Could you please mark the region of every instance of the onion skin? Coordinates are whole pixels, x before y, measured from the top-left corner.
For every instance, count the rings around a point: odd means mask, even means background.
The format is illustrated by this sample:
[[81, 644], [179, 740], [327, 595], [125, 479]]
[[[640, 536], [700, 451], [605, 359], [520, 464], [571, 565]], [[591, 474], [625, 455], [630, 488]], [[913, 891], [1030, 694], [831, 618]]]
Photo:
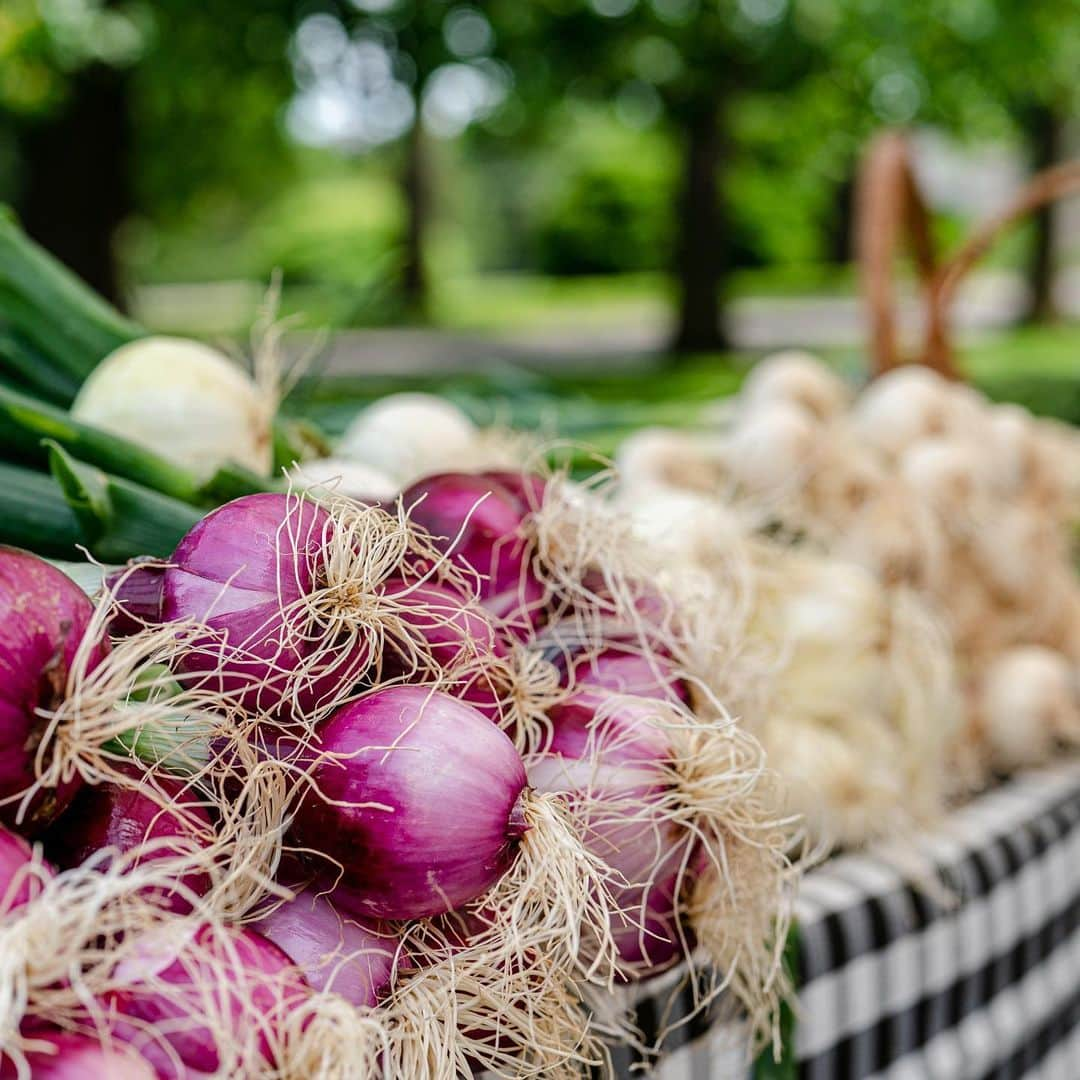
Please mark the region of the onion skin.
[[597, 702], [602, 701], [604, 694], [617, 693], [653, 700], [686, 703], [690, 700], [686, 687], [678, 675], [672, 662], [663, 656], [647, 656], [637, 652], [627, 652], [610, 646], [597, 654], [581, 657], [574, 662], [570, 684], [578, 691], [599, 695]]
[[[483, 608], [462, 598], [458, 592], [445, 586], [429, 583], [414, 585], [402, 579], [391, 579], [385, 583], [384, 592], [395, 597], [399, 607], [398, 616], [414, 630], [425, 643], [432, 658], [442, 671], [449, 671], [462, 664], [492, 653], [503, 657], [508, 653], [491, 618]], [[384, 670], [408, 672], [399, 658], [389, 655], [384, 657]]]
[[[119, 964], [116, 976], [127, 984], [107, 995], [103, 1003], [110, 1012], [111, 1034], [135, 1047], [153, 1066], [161, 1080], [186, 1080], [219, 1070], [223, 1061], [214, 1035], [204, 1024], [207, 984], [213, 987], [218, 1012], [229, 1012], [231, 1034], [246, 1038], [257, 1014], [262, 1024], [276, 1029], [289, 1011], [311, 991], [280, 947], [249, 928], [229, 930], [235, 960], [205, 923], [193, 932], [195, 948], [214, 958], [214, 964], [192, 952], [185, 962], [176, 956], [184, 947], [173, 932], [147, 944], [143, 954]], [[269, 1062], [273, 1051], [262, 1025], [256, 1035], [259, 1054]]]
[[657, 713], [649, 700], [608, 696], [608, 704], [619, 703], [599, 721], [595, 710], [605, 699], [592, 690], [570, 695], [566, 702], [551, 711], [552, 737], [546, 753], [530, 762], [529, 780], [539, 791], [588, 793], [589, 801], [580, 808], [586, 819], [580, 832], [587, 849], [603, 860], [629, 884], [612, 889], [616, 909], [627, 914], [614, 920], [612, 928], [624, 978], [647, 977], [661, 972], [684, 957], [684, 943], [692, 948], [694, 939], [687, 928], [679, 929], [678, 897], [684, 865], [689, 867], [693, 839], [679, 824], [666, 819], [659, 802], [668, 792], [671, 780], [666, 770], [672, 751], [664, 732], [649, 720]]
[[526, 827], [520, 804], [527, 787], [524, 767], [509, 738], [478, 711], [451, 696], [421, 687], [400, 686], [379, 690], [343, 707], [320, 726], [314, 750], [339, 757], [318, 763], [311, 772], [315, 787], [301, 800], [293, 828], [296, 839], [342, 864], [341, 881], [358, 916], [409, 920], [453, 910], [484, 892], [510, 867]]
[[105, 585], [114, 595], [116, 610], [109, 624], [109, 633], [114, 636], [128, 636], [161, 621], [165, 565], [158, 560], [150, 557], [140, 557], [129, 561], [128, 565], [108, 575], [105, 580]]
[[[65, 1031], [35, 1034], [35, 1038], [52, 1044], [56, 1052], [35, 1051], [25, 1054], [33, 1080], [156, 1080], [157, 1074], [148, 1062], [128, 1049], [116, 1044], [106, 1048], [96, 1038]], [[0, 1056], [0, 1080], [15, 1080], [19, 1074], [14, 1062], [9, 1058]]]
[[400, 962], [400, 937], [386, 925], [339, 913], [332, 901], [332, 895], [311, 887], [276, 908], [252, 927], [279, 947], [299, 969], [310, 986], [319, 991], [333, 991], [358, 1007], [374, 1008], [390, 985]]
[[523, 531], [523, 523], [532, 508], [515, 490], [483, 474], [445, 473], [427, 477], [406, 489], [400, 497], [412, 521], [432, 535], [436, 544], [458, 567], [476, 581], [479, 601], [497, 618], [525, 634], [543, 620], [546, 590], [532, 570], [530, 545]]
[[[208, 812], [184, 782], [159, 773], [154, 781], [175, 808], [163, 807], [161, 799], [137, 788], [110, 784], [83, 788], [64, 815], [54, 825], [45, 839], [46, 847], [58, 866], [65, 868], [77, 866], [103, 847], [113, 847], [124, 853], [151, 841], [155, 849], [139, 862], [160, 858], [186, 855], [194, 849], [209, 844], [214, 834]], [[193, 871], [183, 875], [180, 882], [186, 890], [198, 896], [206, 895], [211, 884], [208, 874]], [[167, 907], [178, 915], [191, 911], [191, 902], [182, 893], [170, 892], [167, 896]], [[121, 769], [134, 781], [138, 780], [139, 771], [130, 765]], [[183, 841], [173, 848], [166, 842], [173, 836]]]
[[[492, 666], [495, 661], [508, 660], [511, 654], [510, 646], [488, 612], [447, 586], [431, 584], [411, 585], [400, 578], [386, 583], [386, 591], [394, 595], [399, 606], [398, 617], [411, 626], [424, 641], [428, 652], [440, 671], [454, 681], [443, 688], [451, 695], [469, 703], [494, 723], [500, 723], [503, 713], [501, 702], [503, 691], [496, 683]], [[410, 678], [413, 668], [391, 650], [383, 655], [383, 677], [405, 677], [406, 681], [420, 681]]]
[[[0, 918], [36, 898], [41, 892], [41, 877], [33, 874], [23, 875], [18, 887], [12, 891], [16, 878], [24, 868], [33, 862], [33, 851], [29, 844], [21, 837], [0, 825]], [[43, 877], [52, 877], [54, 872], [51, 867], [39, 860], [38, 864]]]
[[[283, 615], [281, 611], [318, 587], [319, 570], [332, 525], [329, 514], [309, 501], [273, 492], [241, 497], [220, 507], [196, 524], [180, 542], [165, 573], [161, 613], [166, 621], [193, 619], [224, 635], [225, 643], [209, 639], [204, 648], [187, 655], [181, 664], [186, 672], [204, 672], [211, 687], [234, 696], [250, 711], [278, 712], [284, 706], [298, 671], [315, 646], [312, 641], [281, 641], [302, 615]], [[336, 672], [306, 678], [296, 698], [301, 712], [313, 707], [334, 685], [367, 667], [364, 658], [358, 654], [337, 667]]]
[[[53, 709], [63, 700], [68, 674], [94, 611], [90, 600], [66, 575], [30, 553], [0, 546], [0, 801], [22, 793], [33, 783], [35, 754], [49, 720], [35, 711]], [[54, 789], [39, 791], [28, 804], [23, 821], [16, 823], [19, 800], [0, 805], [0, 823], [17, 824], [21, 832], [30, 835], [41, 830], [63, 810], [82, 784], [76, 776]], [[90, 652], [86, 670], [91, 670], [108, 649], [104, 641]]]

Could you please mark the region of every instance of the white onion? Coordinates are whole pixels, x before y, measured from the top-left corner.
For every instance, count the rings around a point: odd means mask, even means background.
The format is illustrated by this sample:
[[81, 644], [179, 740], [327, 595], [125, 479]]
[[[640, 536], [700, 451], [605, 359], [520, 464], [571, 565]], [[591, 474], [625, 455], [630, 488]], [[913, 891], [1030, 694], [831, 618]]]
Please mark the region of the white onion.
[[438, 396], [420, 393], [398, 393], [382, 398], [362, 411], [347, 429], [337, 448], [337, 456], [373, 466], [402, 485], [421, 475], [446, 469], [467, 453], [477, 434], [477, 427], [459, 407]]
[[84, 383], [70, 411], [75, 418], [136, 442], [207, 478], [228, 461], [267, 476], [271, 469], [273, 403], [253, 379], [224, 354], [201, 343], [174, 337], [147, 337], [123, 346], [106, 357]]
[[635, 535], [650, 548], [706, 566], [716, 565], [719, 560], [732, 557], [742, 546], [746, 533], [745, 526], [731, 507], [697, 492], [655, 488], [629, 494], [621, 500], [621, 505], [630, 518]]
[[783, 778], [789, 811], [803, 816], [812, 835], [830, 845], [853, 847], [890, 832], [896, 823], [906, 818], [906, 798], [899, 766], [900, 750], [896, 737], [880, 719], [868, 713], [857, 722], [834, 727], [820, 719], [810, 720], [778, 716], [771, 721], [762, 738], [769, 763]]
[[797, 350], [788, 350], [771, 355], [758, 362], [747, 377], [741, 390], [740, 403], [743, 407], [753, 408], [767, 402], [783, 401], [800, 406], [812, 417], [820, 421], [829, 421], [843, 414], [850, 404], [850, 392], [845, 382], [810, 353]]

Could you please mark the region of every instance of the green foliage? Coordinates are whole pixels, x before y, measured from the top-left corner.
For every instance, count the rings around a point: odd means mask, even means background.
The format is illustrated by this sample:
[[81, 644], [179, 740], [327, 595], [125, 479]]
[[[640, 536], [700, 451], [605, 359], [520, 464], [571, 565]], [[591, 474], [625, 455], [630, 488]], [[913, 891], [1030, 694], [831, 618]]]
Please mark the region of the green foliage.
[[675, 193], [676, 169], [671, 141], [656, 132], [633, 132], [594, 110], [579, 109], [560, 111], [554, 125], [561, 137], [551, 140], [548, 152], [538, 156], [540, 164], [531, 186], [525, 193], [529, 218], [525, 243], [535, 254], [531, 261], [540, 271], [555, 274], [596, 274], [664, 269], [669, 260], [672, 226], [670, 210]]
[[145, 53], [148, 36], [146, 9], [136, 4], [109, 5], [103, 0], [68, 0], [64, 3], [50, 3], [37, 0], [6, 0], [0, 11], [0, 111], [21, 118], [43, 118], [62, 106], [70, 94], [72, 76], [87, 65], [98, 63], [124, 68], [137, 62]]

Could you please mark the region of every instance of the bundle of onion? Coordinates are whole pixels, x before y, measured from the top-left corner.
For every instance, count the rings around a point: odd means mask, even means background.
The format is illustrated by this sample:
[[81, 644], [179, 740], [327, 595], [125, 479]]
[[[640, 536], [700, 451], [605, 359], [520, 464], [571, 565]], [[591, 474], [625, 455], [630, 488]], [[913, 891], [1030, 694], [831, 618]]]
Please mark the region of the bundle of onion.
[[[545, 945], [550, 962], [603, 982], [611, 953], [606, 869], [584, 849], [561, 798], [536, 792], [528, 786], [524, 764], [509, 738], [489, 719], [465, 703], [426, 686], [399, 686], [373, 691], [341, 709], [319, 725], [314, 740], [300, 752], [314, 760], [308, 772], [309, 789], [297, 808], [291, 831], [297, 843], [340, 877], [339, 900], [363, 918], [405, 920], [430, 917], [479, 903], [486, 921], [502, 930], [507, 957], [514, 958], [523, 946]], [[585, 948], [591, 934], [595, 949]]]
[[256, 713], [271, 713], [308, 725], [352, 694], [362, 679], [379, 682], [381, 656], [391, 648], [418, 670], [427, 657], [417, 644], [415, 630], [402, 615], [409, 592], [450, 573], [438, 551], [408, 523], [404, 516], [342, 498], [323, 505], [294, 496], [264, 494], [240, 498], [214, 511], [197, 524], [179, 544], [164, 574], [161, 609], [164, 620], [199, 624], [203, 634], [179, 660], [182, 670], [202, 676], [202, 685]]
[[[584, 681], [551, 715], [553, 734], [546, 751], [528, 759], [529, 779], [541, 789], [568, 793], [591, 851], [611, 867], [618, 881], [613, 928], [623, 978], [646, 979], [683, 960], [691, 963], [699, 1007], [712, 999], [721, 987], [729, 987], [760, 1037], [771, 1033], [777, 1001], [785, 991], [778, 961], [789, 918], [794, 869], [789, 857], [798, 839], [793, 819], [784, 819], [759, 744], [730, 720], [696, 720], [677, 701], [684, 693], [671, 669], [656, 673], [609, 652], [594, 659], [596, 676]], [[701, 945], [708, 968], [693, 959], [695, 946]]]

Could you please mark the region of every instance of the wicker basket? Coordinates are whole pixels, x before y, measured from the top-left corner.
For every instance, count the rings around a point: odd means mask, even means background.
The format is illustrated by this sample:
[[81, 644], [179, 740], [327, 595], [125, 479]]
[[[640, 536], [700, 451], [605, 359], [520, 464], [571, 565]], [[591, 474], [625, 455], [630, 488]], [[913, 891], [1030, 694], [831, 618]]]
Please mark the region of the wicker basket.
[[[950, 336], [949, 309], [961, 280], [1008, 226], [1049, 202], [1080, 193], [1080, 160], [1062, 164], [1036, 174], [1001, 211], [984, 221], [948, 259], [939, 263], [934, 250], [928, 209], [918, 187], [912, 167], [912, 149], [907, 135], [891, 130], [876, 137], [867, 150], [859, 176], [856, 197], [856, 241], [862, 291], [868, 315], [871, 374], [875, 376], [906, 362], [919, 362], [953, 378], [959, 377]], [[896, 313], [895, 256], [905, 238], [911, 248], [925, 308], [922, 344], [916, 356], [905, 357], [900, 346]]]

